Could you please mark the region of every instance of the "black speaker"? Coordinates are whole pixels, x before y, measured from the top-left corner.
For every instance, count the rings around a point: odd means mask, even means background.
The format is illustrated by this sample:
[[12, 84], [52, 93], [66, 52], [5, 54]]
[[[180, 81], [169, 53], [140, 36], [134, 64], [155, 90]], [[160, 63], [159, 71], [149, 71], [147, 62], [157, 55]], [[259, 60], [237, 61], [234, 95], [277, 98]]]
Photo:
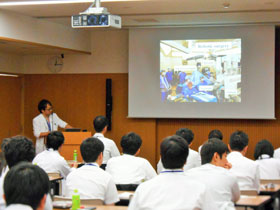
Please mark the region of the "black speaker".
[[106, 79], [106, 117], [108, 120], [108, 125], [107, 130], [109, 130], [110, 131], [112, 127], [111, 123], [112, 121], [112, 114], [111, 116], [112, 112], [113, 103], [112, 96], [112, 79]]

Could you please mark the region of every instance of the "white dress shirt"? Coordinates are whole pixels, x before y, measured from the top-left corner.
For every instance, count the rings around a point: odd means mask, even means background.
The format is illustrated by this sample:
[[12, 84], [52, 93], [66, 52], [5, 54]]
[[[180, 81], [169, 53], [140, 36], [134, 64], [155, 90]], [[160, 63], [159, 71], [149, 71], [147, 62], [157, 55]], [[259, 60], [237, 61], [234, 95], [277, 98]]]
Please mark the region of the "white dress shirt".
[[105, 204], [110, 204], [115, 203], [119, 201], [119, 199], [116, 187], [111, 175], [102, 169], [95, 163], [88, 163], [83, 166], [72, 172], [67, 176], [66, 181], [66, 197], [72, 197], [75, 189], [77, 189], [81, 199], [99, 199], [103, 200]]
[[232, 164], [232, 168], [230, 170], [237, 178], [240, 190], [255, 190], [259, 191], [260, 185], [260, 173], [258, 164], [256, 162], [245, 157], [239, 152], [235, 151], [229, 153], [227, 157], [228, 161]]
[[112, 175], [113, 179], [116, 184], [139, 184], [156, 176], [157, 175], [154, 169], [149, 162], [145, 159], [140, 157], [136, 157], [132, 155], [124, 154], [124, 155], [112, 158], [107, 162], [106, 171]]
[[102, 133], [96, 133], [92, 136], [96, 138], [97, 138], [102, 141], [104, 145], [103, 160], [103, 164], [107, 164], [107, 161], [111, 158], [116, 156], [120, 156], [120, 153], [114, 141], [105, 137], [104, 136]]
[[165, 170], [161, 172], [161, 174], [150, 180], [139, 185], [129, 205], [128, 210], [192, 210], [196, 209], [211, 210], [216, 210], [217, 208], [214, 203], [210, 194], [206, 190], [206, 186], [203, 184], [189, 178], [182, 170], [178, 169], [179, 170]]
[[275, 150], [274, 151], [274, 158], [280, 159], [280, 148], [279, 148]]
[[[2, 210], [7, 209], [12, 210], [12, 207], [15, 208], [14, 206], [15, 206], [14, 204], [9, 206], [10, 207], [4, 208], [6, 207], [6, 203], [3, 197], [4, 191], [4, 181], [5, 177], [9, 170], [9, 167], [7, 166], [4, 174], [1, 175], [0, 180], [0, 210]], [[52, 202], [50, 194], [47, 195], [47, 196], [44, 210], [52, 210], [53, 208]], [[24, 208], [23, 210], [25, 210]], [[20, 207], [20, 204], [19, 205]]]
[[195, 180], [205, 184], [209, 191], [210, 191], [214, 201], [219, 208], [219, 210], [224, 210], [235, 209], [234, 204], [240, 197], [240, 192], [237, 180], [237, 178], [227, 169], [213, 165], [208, 163], [201, 166], [189, 170], [185, 173], [191, 177]]
[[[40, 114], [34, 118], [33, 121], [33, 133], [36, 138], [36, 154], [37, 154], [45, 150], [44, 139], [44, 137], [39, 138], [40, 134], [43, 132], [49, 132], [49, 130], [46, 118], [42, 115], [44, 114]], [[67, 123], [62, 120], [54, 113], [53, 114], [49, 116], [51, 131], [57, 131], [58, 129], [58, 127], [65, 128], [67, 124]]]
[[260, 178], [263, 179], [280, 179], [280, 160], [278, 159], [272, 158], [271, 159], [269, 155], [265, 155], [265, 154], [261, 156], [260, 159], [256, 160], [256, 162], [259, 166], [260, 170]]
[[40, 153], [34, 158], [33, 163], [39, 166], [47, 173], [60, 173], [61, 176], [65, 178], [67, 177], [67, 175], [74, 169], [71, 169], [64, 158], [64, 157], [61, 156], [57, 150], [52, 150], [54, 149], [50, 148]]
[[33, 210], [31, 206], [26, 205], [22, 204], [13, 204], [9, 205], [9, 206], [4, 209], [6, 210]]
[[[200, 166], [201, 166], [201, 158], [198, 152], [196, 152], [196, 151], [189, 148], [189, 154], [187, 158], [186, 163], [184, 166], [184, 171], [186, 171], [192, 168], [194, 168]], [[164, 169], [161, 159], [160, 159], [157, 165], [157, 173], [160, 173], [163, 169], [164, 171]]]

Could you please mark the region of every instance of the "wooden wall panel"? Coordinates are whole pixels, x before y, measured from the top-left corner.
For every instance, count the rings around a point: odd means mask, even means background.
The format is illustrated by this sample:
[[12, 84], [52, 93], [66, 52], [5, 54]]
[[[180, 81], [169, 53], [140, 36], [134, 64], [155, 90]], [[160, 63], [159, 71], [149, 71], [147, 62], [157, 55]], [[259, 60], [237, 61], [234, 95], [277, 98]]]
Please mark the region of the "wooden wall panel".
[[1, 112], [0, 123], [0, 139], [2, 143], [3, 138], [5, 138], [20, 134], [21, 132], [21, 82], [22, 78], [8, 77], [0, 77], [0, 108]]
[[131, 119], [127, 118], [128, 110], [128, 74], [72, 74], [62, 75], [58, 75], [25, 75], [25, 112], [24, 114], [25, 134], [35, 140], [32, 131], [32, 119], [38, 114], [37, 105], [40, 100], [44, 98], [48, 99], [52, 102], [55, 112], [64, 120], [73, 126], [88, 130], [94, 133], [93, 126], [93, 120], [96, 115], [105, 115], [106, 83], [106, 78], [112, 78], [112, 84], [113, 108], [112, 115], [112, 131], [109, 131], [106, 136], [109, 138], [114, 139], [120, 150], [120, 140], [123, 135], [128, 132], [133, 131], [139, 134], [142, 138], [144, 147], [141, 150], [141, 156], [147, 158], [155, 167], [156, 161], [156, 139], [156, 127], [154, 119]]

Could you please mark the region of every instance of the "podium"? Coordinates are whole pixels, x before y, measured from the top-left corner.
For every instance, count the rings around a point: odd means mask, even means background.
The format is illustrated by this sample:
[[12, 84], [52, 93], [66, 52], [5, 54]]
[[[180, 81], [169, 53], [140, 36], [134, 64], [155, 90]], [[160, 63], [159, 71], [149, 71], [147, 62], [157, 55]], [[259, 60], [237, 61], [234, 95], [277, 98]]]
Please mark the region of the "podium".
[[63, 133], [65, 140], [60, 152], [60, 153], [65, 159], [66, 160], [73, 160], [73, 156], [74, 150], [77, 150], [78, 158], [78, 162], [82, 162], [83, 161], [82, 158], [80, 151], [80, 144], [81, 144], [83, 140], [92, 136], [91, 132], [63, 132]]

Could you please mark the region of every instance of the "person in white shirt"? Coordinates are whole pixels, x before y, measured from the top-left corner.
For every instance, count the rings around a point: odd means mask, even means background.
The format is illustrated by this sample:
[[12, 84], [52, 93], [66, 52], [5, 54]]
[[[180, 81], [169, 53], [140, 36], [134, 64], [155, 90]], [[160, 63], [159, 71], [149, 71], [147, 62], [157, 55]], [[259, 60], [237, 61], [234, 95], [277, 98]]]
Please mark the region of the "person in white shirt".
[[94, 120], [93, 124], [96, 132], [93, 136], [93, 137], [97, 138], [103, 142], [105, 149], [104, 147], [103, 158], [103, 162], [101, 166], [101, 168], [105, 170], [108, 160], [113, 157], [120, 156], [120, 153], [114, 141], [110, 139], [104, 137], [104, 136], [107, 131], [108, 125], [108, 121], [106, 117], [102, 116], [97, 116]]
[[83, 166], [73, 171], [67, 176], [66, 181], [66, 197], [72, 197], [74, 190], [78, 190], [81, 199], [98, 199], [102, 200], [107, 205], [113, 205], [120, 200], [119, 199], [116, 186], [111, 175], [99, 167], [102, 163], [103, 159], [103, 155], [104, 145], [99, 139], [92, 137], [83, 141], [80, 147], [81, 154], [85, 163]]
[[181, 137], [176, 135], [174, 136], [168, 137], [161, 142], [160, 150], [162, 162], [165, 169], [157, 176], [150, 180], [139, 185], [128, 207], [129, 210], [166, 210], [175, 209], [194, 210], [192, 209], [214, 210], [218, 209], [215, 205], [211, 196], [208, 192], [205, 185], [189, 178], [185, 173], [184, 175], [183, 167], [186, 162], [188, 154], [188, 146], [186, 141]]
[[260, 185], [260, 176], [259, 165], [252, 160], [245, 157], [245, 156], [247, 152], [249, 139], [247, 134], [242, 131], [235, 131], [230, 137], [229, 147], [230, 153], [227, 157], [228, 161], [232, 164], [232, 168], [229, 170], [237, 177], [238, 181], [239, 187], [241, 191], [250, 190], [254, 190], [259, 191]]
[[[44, 151], [40, 153], [34, 158], [33, 163], [39, 166], [47, 172], [45, 173], [59, 173], [62, 177], [66, 178], [67, 176], [73, 169], [71, 169], [66, 161], [63, 156], [61, 156], [59, 152], [64, 142], [64, 137], [61, 131], [54, 131], [49, 134], [48, 133], [46, 144], [47, 150]], [[77, 164], [73, 165], [76, 169], [77, 165]]]
[[45, 146], [44, 141], [45, 137], [52, 131], [57, 131], [58, 127], [65, 128], [72, 128], [72, 126], [68, 124], [59, 118], [56, 114], [57, 113], [53, 113], [53, 110], [51, 102], [45, 99], [44, 99], [39, 102], [38, 107], [40, 114], [33, 119], [33, 133], [36, 138], [36, 154], [38, 154], [43, 151], [45, 150]]
[[[184, 169], [185, 171], [190, 169], [193, 168], [197, 167], [201, 165], [201, 159], [199, 154], [197, 151], [193, 150], [190, 148], [192, 144], [194, 137], [193, 131], [187, 128], [180, 128], [180, 129], [176, 131], [176, 135], [180, 136], [181, 137], [186, 140], [189, 146], [189, 154], [186, 161], [187, 161], [187, 164], [184, 165]], [[164, 169], [162, 164], [161, 159], [160, 159], [157, 165], [157, 172], [159, 173]]]
[[267, 140], [261, 140], [256, 144], [254, 153], [254, 157], [256, 161], [256, 162], [259, 166], [260, 170], [260, 178], [263, 179], [280, 179], [280, 161], [277, 159], [273, 158], [274, 149], [271, 143]]
[[22, 162], [13, 167], [7, 174], [5, 178], [4, 185], [4, 195], [7, 205], [6, 210], [44, 210], [46, 201], [49, 190], [49, 179], [47, 174], [39, 167], [30, 163], [26, 162]]
[[228, 149], [227, 145], [220, 140], [216, 138], [212, 138], [202, 146], [201, 152], [202, 166], [189, 170], [185, 173], [194, 179], [206, 185], [208, 190], [210, 191], [214, 201], [220, 210], [231, 210], [235, 209], [234, 204], [240, 197], [240, 192], [236, 177], [227, 169], [231, 167], [227, 160]]
[[[222, 141], [223, 139], [223, 135], [221, 131], [217, 129], [213, 129], [215, 130], [211, 130], [208, 135], [208, 139], [216, 138]], [[199, 145], [198, 152], [200, 154], [201, 149], [203, 145], [203, 143], [200, 147]]]
[[149, 162], [145, 159], [137, 156], [139, 155], [142, 142], [141, 137], [135, 133], [131, 132], [122, 137], [121, 142], [121, 146], [123, 151], [123, 155], [109, 159], [106, 167], [106, 171], [112, 175], [114, 181], [117, 185], [118, 190], [135, 190], [135, 186], [129, 189], [123, 189], [124, 185], [128, 185], [133, 184], [138, 185], [142, 182], [151, 179], [157, 175], [154, 169]]
[[274, 158], [280, 159], [280, 148], [279, 148], [275, 150], [274, 153]]
[[[4, 180], [6, 176], [7, 173], [14, 167], [21, 162], [25, 161], [28, 162], [32, 162], [33, 159], [35, 155], [35, 149], [31, 140], [23, 136], [16, 136], [7, 139], [7, 144], [5, 144], [4, 149], [4, 153], [7, 164], [8, 165], [7, 169], [0, 179], [0, 210], [1, 210], [5, 209], [6, 203], [4, 199], [3, 200], [4, 188]], [[50, 195], [48, 193], [46, 200], [45, 206], [45, 210], [51, 210], [52, 208], [52, 203]]]

